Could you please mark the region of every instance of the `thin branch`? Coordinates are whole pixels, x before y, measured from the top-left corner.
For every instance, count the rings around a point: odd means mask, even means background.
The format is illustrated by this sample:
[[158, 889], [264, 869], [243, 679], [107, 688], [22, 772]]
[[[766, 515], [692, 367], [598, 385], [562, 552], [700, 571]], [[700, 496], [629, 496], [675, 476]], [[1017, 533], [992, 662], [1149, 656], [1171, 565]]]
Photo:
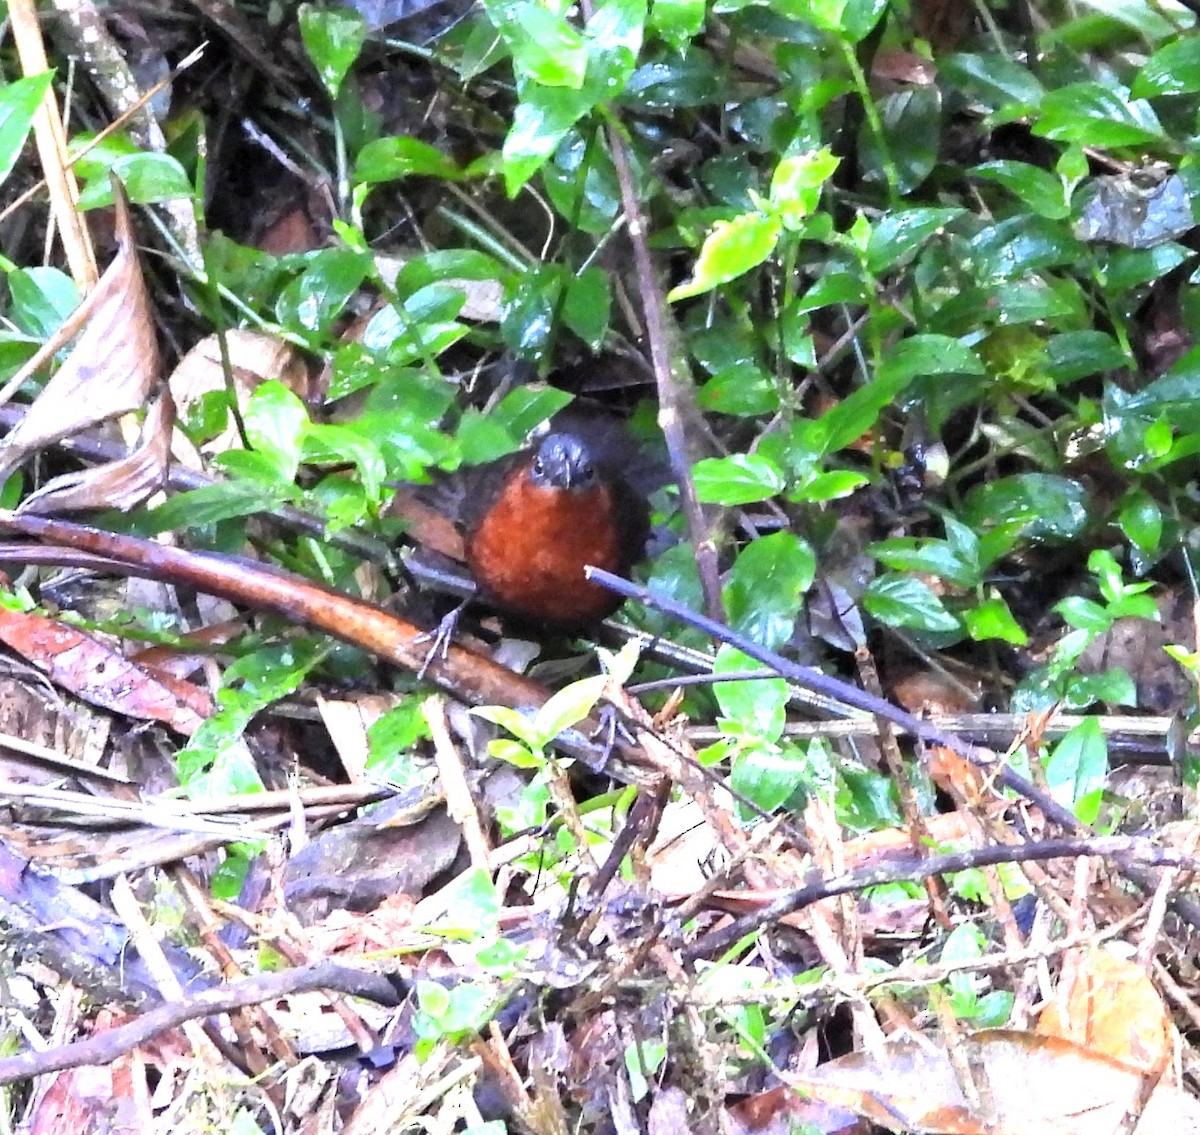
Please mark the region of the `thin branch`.
[[918, 881], [933, 875], [943, 875], [1001, 863], [1088, 856], [1101, 857], [1132, 857], [1152, 866], [1197, 867], [1200, 862], [1194, 857], [1138, 837], [1085, 837], [1016, 844], [995, 845], [920, 859], [910, 857], [892, 858], [831, 879], [820, 878], [770, 903], [754, 913], [738, 919], [680, 948], [685, 961], [713, 955], [728, 949], [744, 936], [824, 899], [898, 881]]
[[75, 1067], [108, 1064], [167, 1031], [192, 1020], [224, 1013], [301, 992], [329, 990], [367, 998], [382, 1004], [395, 1005], [398, 1001], [396, 990], [386, 977], [326, 961], [310, 967], [250, 978], [148, 1011], [127, 1024], [78, 1042], [39, 1052], [27, 1052], [0, 1060], [0, 1086], [35, 1076]]

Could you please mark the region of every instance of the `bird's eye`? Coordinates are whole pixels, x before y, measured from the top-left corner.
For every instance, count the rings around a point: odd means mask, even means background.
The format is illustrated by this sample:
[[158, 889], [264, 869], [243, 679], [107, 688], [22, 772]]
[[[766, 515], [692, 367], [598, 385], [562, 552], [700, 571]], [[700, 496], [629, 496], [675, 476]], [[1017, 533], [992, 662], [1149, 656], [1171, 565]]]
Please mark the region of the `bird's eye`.
[[532, 463], [531, 471], [534, 476], [542, 476], [544, 469], [540, 456], [535, 456]]

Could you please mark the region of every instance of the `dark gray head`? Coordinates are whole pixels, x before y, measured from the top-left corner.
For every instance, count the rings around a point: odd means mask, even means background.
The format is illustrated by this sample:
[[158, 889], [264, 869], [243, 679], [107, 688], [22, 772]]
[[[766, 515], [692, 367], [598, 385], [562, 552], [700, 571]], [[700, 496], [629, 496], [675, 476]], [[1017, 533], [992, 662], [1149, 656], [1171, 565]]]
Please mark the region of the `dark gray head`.
[[581, 491], [592, 487], [597, 481], [597, 470], [591, 453], [585, 442], [573, 434], [555, 433], [546, 436], [537, 446], [530, 467], [530, 480], [539, 487]]

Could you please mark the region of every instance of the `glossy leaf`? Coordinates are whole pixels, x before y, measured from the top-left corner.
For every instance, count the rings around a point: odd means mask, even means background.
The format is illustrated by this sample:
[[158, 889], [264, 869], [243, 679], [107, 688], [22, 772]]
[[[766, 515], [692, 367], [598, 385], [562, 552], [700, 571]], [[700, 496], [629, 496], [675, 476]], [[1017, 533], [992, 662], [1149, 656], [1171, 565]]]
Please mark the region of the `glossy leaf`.
[[1200, 41], [1194, 33], [1180, 38], [1157, 49], [1142, 67], [1132, 86], [1131, 93], [1134, 98], [1153, 98], [1158, 96], [1187, 94], [1200, 91]]
[[667, 298], [671, 302], [705, 293], [742, 275], [763, 262], [774, 250], [782, 229], [781, 221], [773, 214], [747, 213], [731, 220], [718, 222], [706, 238], [697, 259], [691, 280], [671, 290]]
[[793, 533], [781, 531], [755, 539], [739, 553], [728, 575], [724, 590], [725, 606], [730, 625], [741, 634], [770, 649], [779, 649], [793, 636], [805, 593], [815, 579], [816, 559], [810, 546]]
[[1092, 824], [1098, 816], [1108, 769], [1108, 743], [1096, 718], [1087, 718], [1070, 730], [1053, 749], [1045, 765], [1045, 777], [1052, 794], [1057, 800], [1073, 810], [1083, 824]]
[[1034, 126], [1034, 133], [1055, 140], [1077, 143], [1082, 146], [1105, 147], [1137, 146], [1166, 140], [1162, 127], [1152, 107], [1144, 99], [1131, 99], [1128, 93], [1114, 84], [1084, 82], [1064, 86], [1048, 93], [1042, 101], [1040, 112]]
[[1063, 477], [1038, 472], [1002, 478], [974, 489], [968, 496], [961, 515], [976, 531], [1001, 521], [1007, 524], [1023, 523], [1026, 537], [1037, 540], [1062, 541], [1073, 539], [1082, 534], [1088, 523], [1087, 494], [1080, 484]]
[[[785, 721], [785, 710], [789, 695], [786, 682], [775, 677], [742, 681], [720, 682], [713, 685], [714, 695], [723, 715], [744, 730], [761, 739], [774, 741], [781, 735]], [[760, 664], [733, 648], [723, 645], [719, 650], [713, 668], [714, 674], [761, 670]]]
[[1016, 620], [1004, 599], [998, 595], [994, 595], [963, 613], [963, 621], [969, 636], [976, 641], [1000, 640], [1015, 646], [1026, 646], [1029, 637]]
[[888, 574], [873, 581], [863, 594], [863, 605], [870, 614], [886, 625], [920, 631], [938, 633], [954, 632], [960, 630], [960, 624], [926, 583], [914, 578]]
[[462, 175], [459, 166], [436, 148], [415, 138], [398, 135], [393, 135], [371, 141], [359, 152], [353, 178], [360, 183], [386, 182], [414, 175], [435, 177], [447, 180], [456, 180]]
[[16, 80], [5, 85], [0, 92], [0, 184], [9, 176], [21, 154], [31, 129], [33, 118], [49, 89], [54, 73], [48, 72]]
[[729, 457], [704, 459], [694, 464], [693, 474], [697, 496], [702, 503], [736, 506], [762, 501], [779, 494], [785, 483], [782, 472], [772, 461], [759, 455], [749, 454], [737, 454]]
[[298, 17], [302, 40], [324, 86], [331, 98], [336, 97], [342, 82], [359, 55], [366, 38], [367, 29], [365, 20], [355, 11], [347, 7], [334, 6], [328, 7], [305, 3], [299, 6]]
[[[958, 208], [935, 208], [924, 207], [891, 211], [872, 227], [868, 244], [866, 259], [868, 270], [876, 274], [896, 270], [914, 255], [927, 241], [965, 211]], [[810, 291], [815, 292], [824, 282], [819, 280]]]

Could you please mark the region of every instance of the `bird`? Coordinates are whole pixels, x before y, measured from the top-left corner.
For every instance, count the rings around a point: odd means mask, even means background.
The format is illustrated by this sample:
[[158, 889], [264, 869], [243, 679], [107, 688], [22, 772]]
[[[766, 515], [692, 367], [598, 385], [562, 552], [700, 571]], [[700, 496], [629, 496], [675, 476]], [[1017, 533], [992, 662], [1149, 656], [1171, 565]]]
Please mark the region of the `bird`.
[[580, 425], [567, 418], [569, 430], [552, 423], [552, 431], [527, 448], [472, 469], [459, 517], [465, 562], [484, 600], [503, 614], [530, 625], [567, 633], [586, 631], [615, 611], [623, 599], [585, 577], [584, 566], [590, 564], [626, 578], [644, 556], [650, 532], [650, 510], [645, 490], [647, 461], [620, 427], [610, 422]]

